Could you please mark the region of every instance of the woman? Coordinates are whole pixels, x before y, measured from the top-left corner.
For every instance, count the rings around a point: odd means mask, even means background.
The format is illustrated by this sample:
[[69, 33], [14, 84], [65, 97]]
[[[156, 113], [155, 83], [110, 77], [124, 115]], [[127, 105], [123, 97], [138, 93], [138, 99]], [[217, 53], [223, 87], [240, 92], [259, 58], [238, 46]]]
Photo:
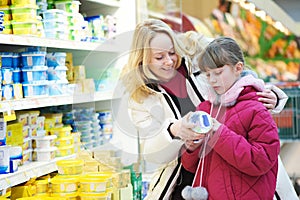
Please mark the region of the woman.
[[[187, 58], [185, 52], [175, 34], [169, 26], [160, 20], [150, 19], [137, 25], [134, 33], [132, 45], [128, 61], [122, 73], [122, 80], [128, 93], [130, 98], [128, 104], [130, 119], [138, 130], [141, 143], [141, 151], [145, 160], [160, 165], [159, 170], [155, 173], [151, 182], [147, 197], [149, 199], [165, 199], [181, 197], [181, 190], [187, 185], [191, 185], [194, 175], [182, 168], [180, 162], [179, 150], [186, 140], [197, 140], [203, 137], [190, 129], [195, 126], [188, 122], [189, 112], [195, 110], [196, 106], [206, 99], [207, 92], [209, 89], [206, 79], [198, 72], [192, 72], [190, 58]], [[267, 108], [273, 109], [276, 103], [276, 97], [271, 91], [266, 91], [261, 94]], [[278, 105], [285, 105], [285, 99], [279, 99]]]

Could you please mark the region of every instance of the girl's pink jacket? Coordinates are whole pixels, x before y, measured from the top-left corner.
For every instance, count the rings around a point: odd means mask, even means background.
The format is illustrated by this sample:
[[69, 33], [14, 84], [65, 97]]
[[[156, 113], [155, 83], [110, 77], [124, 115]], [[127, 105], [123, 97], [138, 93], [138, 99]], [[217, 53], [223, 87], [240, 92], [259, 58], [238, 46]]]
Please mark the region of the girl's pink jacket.
[[[249, 85], [242, 85], [239, 94], [235, 100], [229, 104], [225, 108], [221, 110], [218, 120], [223, 124], [211, 137], [208, 143], [206, 151], [209, 153], [205, 156], [204, 163], [202, 185], [207, 188], [210, 200], [218, 200], [222, 199], [231, 200], [252, 200], [256, 199], [269, 200], [273, 199], [275, 191], [278, 166], [278, 157], [280, 149], [280, 144], [277, 127], [269, 111], [258, 100], [257, 91], [257, 87]], [[187, 152], [183, 147], [182, 152], [182, 164], [188, 170], [195, 173], [198, 165], [200, 148], [192, 152]], [[210, 113], [210, 108], [212, 104], [208, 101], [204, 101], [196, 109]], [[194, 186], [199, 186], [200, 181], [201, 167], [197, 173]], [[214, 114], [219, 106], [214, 105]], [[234, 89], [235, 93], [238, 90]]]

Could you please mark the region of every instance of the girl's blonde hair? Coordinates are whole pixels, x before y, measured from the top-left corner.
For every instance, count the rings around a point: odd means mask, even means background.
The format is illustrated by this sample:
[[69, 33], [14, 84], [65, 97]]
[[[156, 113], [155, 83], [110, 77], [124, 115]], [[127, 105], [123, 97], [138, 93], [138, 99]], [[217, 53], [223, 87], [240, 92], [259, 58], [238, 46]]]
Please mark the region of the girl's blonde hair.
[[150, 43], [153, 38], [159, 33], [164, 33], [169, 36], [173, 43], [175, 52], [178, 58], [178, 62], [176, 64], [176, 70], [180, 66], [184, 52], [180, 47], [174, 31], [170, 27], [169, 25], [160, 20], [154, 19], [147, 19], [136, 26], [131, 47], [131, 51], [129, 53], [129, 58], [127, 64], [125, 65], [121, 74], [121, 79], [127, 90], [133, 99], [138, 102], [142, 101], [143, 99], [152, 94], [152, 90], [148, 88], [146, 84], [158, 82], [161, 81], [150, 71], [149, 66], [151, 59], [151, 52]]

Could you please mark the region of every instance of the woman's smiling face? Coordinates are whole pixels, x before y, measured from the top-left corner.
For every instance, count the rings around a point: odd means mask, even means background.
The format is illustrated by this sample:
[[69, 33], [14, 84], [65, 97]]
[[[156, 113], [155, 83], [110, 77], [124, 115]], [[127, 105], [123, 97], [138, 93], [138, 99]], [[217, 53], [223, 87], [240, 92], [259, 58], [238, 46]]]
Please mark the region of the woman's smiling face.
[[172, 41], [168, 34], [162, 33], [157, 33], [155, 37], [150, 41], [151, 55], [151, 59], [149, 67], [151, 71], [159, 80], [163, 82], [167, 82], [169, 81], [176, 75], [177, 71], [175, 67], [178, 61], [178, 58], [175, 52], [174, 46]]

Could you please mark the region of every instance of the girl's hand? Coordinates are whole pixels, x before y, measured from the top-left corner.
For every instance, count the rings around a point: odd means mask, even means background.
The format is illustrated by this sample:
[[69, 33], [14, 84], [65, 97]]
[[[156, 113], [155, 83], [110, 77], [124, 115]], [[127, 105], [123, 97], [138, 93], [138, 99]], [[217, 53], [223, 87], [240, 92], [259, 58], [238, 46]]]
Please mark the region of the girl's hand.
[[261, 92], [257, 92], [257, 95], [261, 96], [258, 100], [263, 103], [264, 106], [269, 110], [270, 110], [274, 109], [277, 103], [277, 95], [276, 97], [275, 93], [268, 89], [265, 89], [265, 90]]
[[212, 118], [212, 123], [213, 125], [211, 131], [215, 132], [216, 131], [218, 130], [221, 125], [221, 123], [214, 118]]
[[206, 135], [200, 134], [192, 130], [196, 125], [190, 122], [189, 123], [189, 118], [192, 112], [189, 112], [189, 113], [179, 120], [178, 120], [171, 125], [170, 129], [171, 133], [174, 137], [178, 137], [183, 140], [185, 141], [189, 140], [194, 141], [192, 140], [197, 140], [204, 137]]

